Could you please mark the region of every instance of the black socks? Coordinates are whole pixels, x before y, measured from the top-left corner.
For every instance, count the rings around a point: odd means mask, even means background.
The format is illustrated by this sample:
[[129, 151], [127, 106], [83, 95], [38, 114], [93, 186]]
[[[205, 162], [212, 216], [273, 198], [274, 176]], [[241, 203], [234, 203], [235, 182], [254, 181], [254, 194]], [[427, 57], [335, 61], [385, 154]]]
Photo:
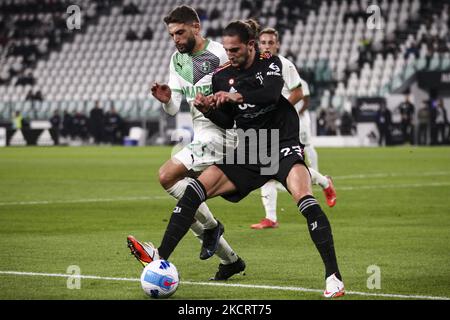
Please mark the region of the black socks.
[[326, 278], [335, 273], [338, 279], [342, 280], [338, 269], [331, 228], [330, 224], [325, 214], [314, 197], [309, 194], [298, 201], [298, 207], [300, 211], [306, 218], [310, 235], [315, 245], [318, 250], [325, 265], [326, 273]]
[[165, 233], [158, 251], [159, 254], [162, 259], [168, 259], [170, 255], [189, 229], [194, 220], [195, 214], [198, 208], [206, 199], [206, 192], [204, 186], [197, 180], [193, 180], [187, 187], [184, 194], [174, 209]]

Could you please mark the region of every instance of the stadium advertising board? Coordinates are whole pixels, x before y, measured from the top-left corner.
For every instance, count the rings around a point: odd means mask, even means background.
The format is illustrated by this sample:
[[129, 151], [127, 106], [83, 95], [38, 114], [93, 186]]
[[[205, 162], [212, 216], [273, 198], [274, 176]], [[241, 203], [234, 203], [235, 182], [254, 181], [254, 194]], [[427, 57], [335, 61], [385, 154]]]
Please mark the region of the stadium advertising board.
[[386, 105], [386, 99], [381, 97], [374, 97], [372, 98], [365, 97], [361, 98], [357, 98], [356, 103], [355, 118], [357, 122], [376, 122], [376, 112], [380, 109], [381, 105]]

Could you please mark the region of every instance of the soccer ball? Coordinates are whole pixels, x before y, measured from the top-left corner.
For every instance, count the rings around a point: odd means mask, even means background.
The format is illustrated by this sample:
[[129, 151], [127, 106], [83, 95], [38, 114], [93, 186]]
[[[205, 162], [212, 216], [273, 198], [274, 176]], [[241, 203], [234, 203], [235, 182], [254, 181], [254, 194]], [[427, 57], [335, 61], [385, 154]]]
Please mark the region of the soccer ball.
[[176, 268], [173, 264], [168, 261], [164, 260], [154, 260], [145, 267], [141, 275], [140, 279], [142, 288], [146, 294], [153, 298], [167, 298], [171, 296], [177, 289], [179, 283], [179, 279], [178, 272]]

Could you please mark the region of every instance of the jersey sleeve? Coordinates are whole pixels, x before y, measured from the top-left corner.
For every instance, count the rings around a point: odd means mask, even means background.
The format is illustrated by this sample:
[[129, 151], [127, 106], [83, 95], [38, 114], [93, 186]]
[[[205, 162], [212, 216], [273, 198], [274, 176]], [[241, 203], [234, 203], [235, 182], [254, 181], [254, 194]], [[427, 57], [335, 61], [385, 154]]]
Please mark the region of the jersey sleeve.
[[[217, 109], [211, 109], [207, 113], [203, 113], [205, 117], [218, 126], [225, 129], [230, 129], [234, 127], [234, 118], [233, 107], [230, 103], [226, 103]], [[212, 78], [212, 92], [215, 93], [220, 91], [220, 86], [218, 82], [215, 73]]]
[[175, 62], [175, 55], [172, 55], [171, 58], [169, 66], [169, 80], [168, 85], [172, 91], [176, 91], [177, 92], [182, 93], [182, 89], [180, 83], [178, 79], [178, 76], [175, 70], [174, 64]]
[[285, 63], [283, 63], [283, 79], [285, 82], [287, 86], [290, 91], [303, 85], [302, 80], [294, 64], [290, 61], [286, 59], [285, 58]]
[[174, 116], [179, 110], [180, 109], [183, 96], [182, 94], [176, 91], [172, 91], [170, 101], [167, 103], [163, 103], [163, 107], [164, 111], [170, 115]]
[[181, 86], [178, 80], [178, 76], [175, 70], [174, 65], [174, 59], [175, 55], [171, 55], [171, 60], [169, 66], [169, 80], [168, 85], [172, 92], [171, 95], [171, 100], [166, 104], [163, 103], [163, 108], [165, 112], [171, 115], [175, 115], [179, 111], [181, 104], [183, 96]]
[[230, 129], [234, 127], [234, 118], [230, 112], [228, 111], [232, 110], [232, 106], [227, 104], [226, 104], [216, 109], [212, 109], [204, 114], [205, 117], [218, 126], [224, 129]]
[[310, 96], [310, 92], [308, 83], [305, 80], [301, 79], [301, 89], [302, 87], [303, 96]]

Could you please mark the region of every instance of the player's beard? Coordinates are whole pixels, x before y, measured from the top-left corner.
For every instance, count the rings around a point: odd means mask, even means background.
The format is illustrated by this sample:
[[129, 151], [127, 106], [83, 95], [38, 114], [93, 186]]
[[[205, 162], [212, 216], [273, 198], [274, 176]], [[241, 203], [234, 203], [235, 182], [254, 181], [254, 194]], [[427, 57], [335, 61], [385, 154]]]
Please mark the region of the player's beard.
[[247, 63], [250, 58], [251, 53], [248, 49], [242, 56], [235, 60], [235, 64], [237, 64], [237, 67], [240, 68], [240, 69], [245, 67]]
[[177, 49], [180, 53], [192, 53], [196, 43], [195, 38], [193, 35], [192, 36], [188, 38], [186, 44], [182, 45], [176, 45]]

